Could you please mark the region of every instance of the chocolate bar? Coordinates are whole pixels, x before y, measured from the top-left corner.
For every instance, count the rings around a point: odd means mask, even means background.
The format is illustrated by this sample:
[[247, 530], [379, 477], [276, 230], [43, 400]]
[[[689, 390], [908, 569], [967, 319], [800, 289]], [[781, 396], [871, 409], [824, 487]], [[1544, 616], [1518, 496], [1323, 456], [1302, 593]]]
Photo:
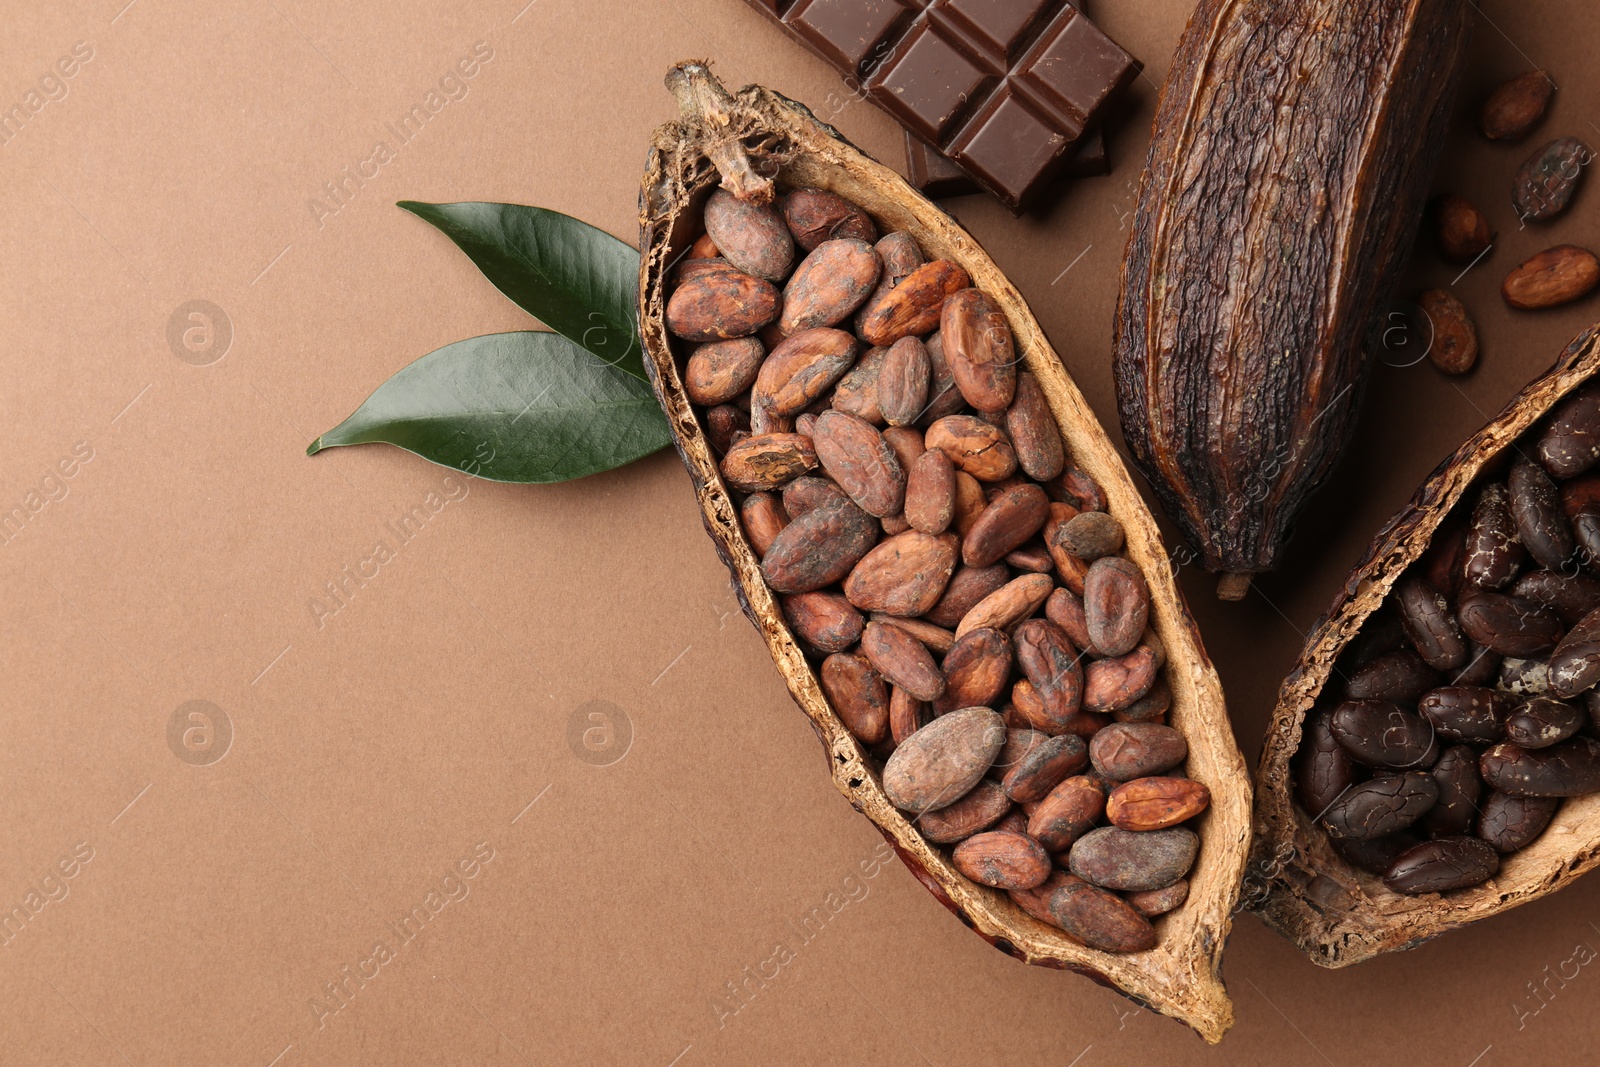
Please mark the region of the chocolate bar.
[[839, 72], [922, 141], [935, 148], [1013, 211], [1022, 211], [1060, 171], [1101, 120], [1104, 111], [1136, 77], [1141, 65], [1101, 32], [1076, 7], [1061, 0], [748, 0]]
[[[929, 199], [943, 199], [978, 193], [984, 191], [974, 180], [942, 154], [929, 147], [907, 131], [905, 135], [907, 164], [905, 173], [909, 182]], [[1110, 170], [1103, 131], [1095, 130], [1082, 139], [1057, 176], [1058, 180], [1104, 175]]]

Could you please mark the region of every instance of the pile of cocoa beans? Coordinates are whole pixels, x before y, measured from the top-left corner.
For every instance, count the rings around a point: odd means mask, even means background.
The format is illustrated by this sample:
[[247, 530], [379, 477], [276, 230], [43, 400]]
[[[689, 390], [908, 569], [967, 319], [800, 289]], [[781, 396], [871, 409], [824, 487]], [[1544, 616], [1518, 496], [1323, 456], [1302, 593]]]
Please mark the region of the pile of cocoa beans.
[[1151, 597], [1141, 569], [1122, 555], [1124, 532], [1096, 482], [1070, 463], [1055, 419], [1035, 375], [1020, 369], [1007, 317], [957, 262], [929, 259], [905, 231], [885, 234], [862, 209], [827, 191], [797, 188], [762, 206], [716, 191], [704, 207], [705, 233], [674, 268], [665, 321], [683, 345], [682, 377], [740, 508], [744, 532], [797, 640], [814, 660], [824, 694], [879, 770], [885, 793], [968, 879], [1009, 892], [1020, 908], [1094, 948], [1122, 953], [1152, 948], [1158, 939], [1150, 919], [1183, 905], [1200, 839], [1185, 823], [1207, 809], [1209, 790], [1182, 775], [1188, 744], [1165, 720], [1171, 702], [1163, 646], [1147, 626]]
[[1600, 474], [1587, 473], [1600, 461], [1600, 383], [1589, 383], [1557, 405], [1546, 419], [1509, 448], [1440, 527], [1430, 548], [1402, 578], [1340, 661], [1328, 688], [1340, 698], [1321, 701], [1308, 717], [1295, 766], [1296, 798], [1348, 862], [1382, 877], [1391, 890], [1412, 894], [1450, 891], [1484, 883], [1497, 872], [1501, 856], [1528, 847], [1551, 823], [1563, 798], [1600, 791], [1600, 587]]

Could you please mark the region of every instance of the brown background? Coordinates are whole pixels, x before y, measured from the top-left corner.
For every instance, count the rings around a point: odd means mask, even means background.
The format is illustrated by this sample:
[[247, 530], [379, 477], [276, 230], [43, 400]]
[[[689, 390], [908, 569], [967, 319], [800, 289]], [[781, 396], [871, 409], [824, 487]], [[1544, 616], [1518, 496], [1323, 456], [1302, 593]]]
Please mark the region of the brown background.
[[[48, 501], [1, 545], [0, 912], [55, 894], [0, 947], [0, 1061], [49, 1064], [552, 1063], [1066, 1063], [1565, 1063], [1600, 1038], [1591, 968], [1535, 1001], [1526, 988], [1600, 937], [1600, 879], [1403, 955], [1328, 973], [1246, 915], [1237, 922], [1225, 966], [1239, 1021], [1221, 1051], [1082, 978], [1017, 965], [964, 930], [896, 864], [875, 865], [879, 837], [831, 788], [811, 733], [735, 603], [672, 454], [566, 487], [532, 488], [463, 481], [393, 448], [346, 449], [308, 460], [301, 450], [397, 368], [445, 342], [527, 324], [437, 232], [391, 206], [397, 198], [510, 200], [563, 209], [633, 241], [637, 183], [649, 132], [672, 113], [659, 79], [671, 60], [708, 54], [730, 83], [759, 80], [804, 101], [881, 159], [902, 161], [896, 128], [737, 0], [497, 0], [322, 4], [299, 0], [71, 0], [7, 10], [0, 40], [0, 106], [11, 108], [79, 41], [93, 54], [0, 151], [0, 289], [5, 293], [0, 510]], [[1455, 282], [1483, 331], [1483, 366], [1459, 382], [1422, 365], [1378, 367], [1356, 449], [1307, 515], [1286, 565], [1240, 606], [1217, 605], [1208, 576], [1186, 566], [1183, 578], [1227, 687], [1240, 743], [1252, 762], [1279, 678], [1366, 539], [1431, 468], [1596, 315], [1600, 300], [1543, 315], [1508, 315], [1494, 290], [1511, 264], [1554, 242], [1600, 243], [1592, 190], [1553, 228], [1519, 232], [1506, 199], [1509, 173], [1530, 147], [1488, 147], [1460, 124], [1437, 183], [1483, 203], [1502, 232], [1493, 256]], [[1081, 183], [1044, 215], [1017, 220], [980, 198], [950, 203], [1022, 290], [1098, 411], [1115, 421], [1107, 357], [1117, 270], [1155, 92], [1189, 8], [1183, 0], [1102, 1], [1097, 20], [1146, 64], [1137, 113], [1113, 138], [1114, 175]], [[1483, 2], [1468, 97], [1533, 64], [1551, 69], [1562, 90], [1542, 135], [1594, 135], [1600, 86], [1586, 4]], [[481, 41], [493, 54], [409, 144], [386, 130]], [[231, 744], [181, 761], [167, 724], [188, 700], [212, 701], [232, 726]], [[397, 555], [319, 624], [309, 604], [382, 541]], [[197, 298], [219, 305], [232, 334], [169, 344], [168, 320]], [[340, 206], [324, 191], [381, 139], [394, 155]], [[407, 943], [388, 924], [457, 894]], [[611, 734], [581, 739], [590, 700], [609, 701]], [[1458, 272], [1421, 253], [1412, 283], [1447, 284]], [[403, 546], [386, 523], [418, 506], [428, 521]], [[349, 1003], [319, 1018], [309, 1003], [344, 979]], [[477, 850], [493, 858], [446, 884], [446, 868]], [[78, 443], [93, 459], [47, 479]], [[392, 958], [363, 965], [381, 940]]]

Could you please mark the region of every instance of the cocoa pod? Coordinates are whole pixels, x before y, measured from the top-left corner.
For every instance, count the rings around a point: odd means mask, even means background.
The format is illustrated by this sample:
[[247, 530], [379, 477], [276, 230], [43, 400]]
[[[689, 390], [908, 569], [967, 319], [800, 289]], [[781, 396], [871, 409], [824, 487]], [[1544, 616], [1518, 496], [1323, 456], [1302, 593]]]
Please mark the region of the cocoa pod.
[[1013, 650], [1010, 638], [1001, 631], [987, 628], [970, 631], [958, 637], [943, 661], [946, 684], [946, 691], [933, 705], [934, 713], [939, 714], [970, 706], [994, 706], [1004, 690], [1012, 669]]
[[817, 591], [790, 595], [781, 598], [783, 613], [791, 628], [800, 639], [818, 652], [835, 653], [847, 651], [861, 638], [865, 624], [863, 617], [845, 597], [837, 593]]
[[1097, 828], [1082, 836], [1070, 847], [1069, 866], [1073, 874], [1103, 888], [1136, 892], [1162, 888], [1189, 873], [1198, 851], [1199, 839], [1192, 831], [1181, 827], [1140, 832], [1110, 826]]
[[775, 283], [787, 277], [794, 257], [794, 243], [789, 230], [780, 214], [770, 204], [759, 204], [737, 198], [725, 190], [719, 189], [712, 193], [704, 209], [705, 236], [713, 243], [714, 251], [739, 271]]
[[1442, 255], [1456, 262], [1469, 263], [1482, 254], [1493, 242], [1494, 235], [1485, 216], [1473, 203], [1458, 195], [1448, 194], [1438, 198], [1432, 207], [1435, 241]]
[[982, 482], [996, 482], [1011, 475], [1018, 467], [1015, 452], [1003, 432], [993, 424], [975, 416], [949, 415], [930, 425], [925, 435], [926, 448], [944, 451], [956, 467]]
[[852, 365], [857, 353], [857, 344], [852, 336], [842, 331], [825, 327], [795, 332], [773, 348], [762, 365], [752, 391], [752, 405], [779, 417], [794, 415], [818, 400]]
[[1005, 742], [1005, 728], [999, 716], [985, 707], [971, 707], [945, 715], [910, 736], [896, 748], [885, 765], [882, 777], [883, 789], [890, 802], [904, 811], [920, 814], [952, 805], [978, 784]]
[[935, 535], [943, 533], [953, 521], [956, 501], [956, 471], [948, 456], [939, 450], [930, 449], [923, 452], [908, 468], [904, 504], [904, 514], [911, 527], [925, 533]]
[[1522, 221], [1547, 222], [1565, 211], [1580, 184], [1585, 167], [1593, 160], [1594, 151], [1578, 138], [1564, 137], [1546, 144], [1525, 161], [1513, 178], [1512, 203]]
[[666, 326], [673, 334], [690, 342], [708, 342], [749, 336], [777, 317], [779, 306], [778, 290], [766, 280], [731, 270], [710, 270], [685, 279], [666, 304]]
[[747, 437], [729, 448], [721, 464], [721, 471], [728, 484], [737, 489], [748, 492], [777, 489], [815, 467], [818, 463], [812, 439], [800, 434], [773, 433]]
[[968, 288], [950, 295], [941, 306], [940, 332], [946, 357], [956, 385], [968, 403], [980, 412], [991, 415], [1005, 412], [1014, 400], [1016, 385], [1016, 360], [1011, 332], [1004, 314], [988, 295], [976, 288]]
[[685, 368], [684, 381], [686, 391], [696, 403], [711, 406], [731, 401], [753, 385], [766, 352], [760, 341], [752, 336], [700, 345], [690, 356]]
[[862, 743], [869, 746], [880, 744], [888, 737], [889, 717], [889, 694], [884, 680], [865, 657], [847, 653], [835, 653], [823, 661], [819, 678], [824, 691], [846, 727]]
[[[1181, 38], [1166, 79], [1128, 242], [1116, 321], [1114, 371], [1125, 438], [1137, 463], [1208, 570], [1231, 576], [1218, 587], [1225, 600], [1243, 597], [1249, 576], [1276, 567], [1294, 517], [1333, 468], [1351, 437], [1371, 360], [1362, 339], [1404, 265], [1449, 123], [1451, 97], [1460, 79], [1473, 12], [1470, 5], [1382, 0], [1367, 7], [1345, 33], [1329, 34], [1325, 9], [1281, 0], [1247, 8], [1222, 0], [1201, 0]], [[1253, 176], [1315, 158], [1353, 177], [1347, 182], [1267, 189]], [[1365, 77], [1351, 81], [1347, 57], [1360, 53]]]
[[961, 842], [952, 852], [952, 864], [967, 877], [981, 884], [1003, 889], [1030, 890], [1044, 883], [1051, 871], [1050, 857], [1037, 841], [1025, 835], [1004, 831], [991, 831], [972, 836]]
[[1515, 141], [1525, 136], [1543, 118], [1555, 89], [1555, 83], [1544, 71], [1532, 70], [1509, 80], [1497, 87], [1484, 102], [1479, 112], [1479, 129], [1485, 137], [1491, 140]]
[[870, 516], [846, 499], [824, 504], [794, 520], [778, 534], [761, 561], [760, 570], [767, 585], [779, 593], [801, 593], [821, 589], [841, 579], [852, 570], [874, 545], [878, 536], [878, 528]]
[[873, 293], [882, 266], [871, 245], [856, 239], [824, 241], [810, 252], [795, 270], [783, 291], [779, 327], [785, 335], [817, 327], [831, 327], [848, 318]]
[[844, 584], [844, 593], [851, 603], [862, 610], [911, 617], [923, 615], [938, 602], [954, 570], [956, 559], [955, 541], [948, 536], [937, 537], [912, 530], [888, 538], [864, 554], [851, 570]]
[[1211, 800], [1209, 790], [1201, 783], [1184, 778], [1153, 776], [1127, 781], [1113, 789], [1107, 799], [1106, 816], [1113, 826], [1130, 831], [1146, 831], [1166, 829], [1188, 820], [1205, 810]]
[[918, 816], [916, 824], [925, 838], [936, 844], [951, 844], [993, 827], [1013, 808], [1012, 802], [999, 785], [986, 779], [981, 781], [959, 800], [952, 804], [937, 810], [925, 812]]
[[926, 263], [901, 280], [893, 289], [873, 295], [863, 309], [858, 322], [859, 334], [871, 344], [886, 347], [903, 337], [926, 334], [940, 324], [940, 314], [946, 298], [970, 286], [969, 274], [960, 266], [949, 260], [940, 259]]
[[782, 198], [780, 206], [784, 221], [800, 247], [809, 253], [825, 241], [839, 239], [854, 239], [873, 244], [878, 238], [876, 226], [863, 208], [827, 190], [801, 187], [792, 191]]
[[1474, 837], [1456, 836], [1421, 843], [1401, 854], [1394, 862], [1384, 877], [1384, 884], [1396, 892], [1410, 894], [1436, 893], [1478, 885], [1492, 877], [1499, 869], [1499, 856], [1484, 842]]
[[811, 439], [817, 461], [853, 501], [871, 515], [882, 517], [899, 514], [903, 507], [906, 476], [894, 451], [871, 424], [855, 416], [832, 410], [819, 414]]
[[1579, 299], [1591, 292], [1600, 281], [1600, 261], [1588, 250], [1572, 245], [1559, 245], [1535, 254], [1512, 270], [1503, 281], [1501, 290], [1504, 301], [1515, 309], [1534, 310], [1557, 306]]

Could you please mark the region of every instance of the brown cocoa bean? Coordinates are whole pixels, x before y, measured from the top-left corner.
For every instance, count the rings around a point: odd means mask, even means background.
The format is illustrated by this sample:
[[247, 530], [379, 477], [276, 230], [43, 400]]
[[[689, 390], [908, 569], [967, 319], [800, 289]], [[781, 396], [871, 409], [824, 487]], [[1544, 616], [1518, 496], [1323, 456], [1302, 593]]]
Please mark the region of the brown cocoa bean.
[[941, 534], [949, 527], [954, 517], [956, 486], [956, 471], [948, 456], [939, 450], [925, 450], [912, 464], [908, 470], [904, 504], [904, 515], [913, 528], [928, 534]]
[[930, 425], [925, 436], [926, 448], [943, 451], [957, 468], [981, 482], [996, 482], [1011, 475], [1017, 468], [1015, 452], [1003, 433], [997, 426], [978, 417], [967, 415], [949, 415]]
[[752, 336], [700, 345], [692, 352], [685, 366], [684, 380], [685, 392], [694, 403], [711, 406], [731, 401], [753, 385], [766, 353], [760, 341]]
[[757, 492], [749, 495], [741, 505], [741, 523], [754, 553], [758, 559], [764, 556], [773, 541], [790, 520], [778, 498], [770, 492]]
[[[1553, 410], [1537, 442], [1538, 458], [1548, 471], [1557, 479], [1569, 479], [1588, 471], [1600, 458], [1600, 381], [1585, 385], [1561, 401]], [[1595, 490], [1600, 494], [1600, 479]]]
[[1511, 514], [1509, 493], [1505, 485], [1495, 482], [1484, 487], [1474, 507], [1465, 545], [1463, 571], [1466, 581], [1479, 588], [1495, 590], [1502, 589], [1511, 582], [1522, 562], [1526, 551], [1518, 539], [1515, 521]]
[[1158, 677], [1147, 693], [1125, 707], [1118, 709], [1112, 713], [1113, 720], [1119, 722], [1140, 722], [1163, 723], [1172, 703], [1172, 695], [1170, 687], [1166, 680]]
[[1081, 771], [1088, 763], [1087, 747], [1081, 738], [1071, 735], [1046, 737], [1032, 747], [1007, 770], [1001, 783], [1007, 796], [1019, 802], [1029, 802], [1041, 800], [1066, 778]]
[[1512, 195], [1513, 205], [1522, 221], [1542, 222], [1555, 218], [1567, 209], [1581, 182], [1585, 168], [1594, 158], [1593, 150], [1577, 137], [1563, 137], [1550, 142], [1539, 149], [1523, 163], [1513, 178]]
[[1133, 651], [1145, 629], [1151, 604], [1148, 587], [1138, 567], [1129, 561], [1116, 557], [1104, 557], [1090, 564], [1085, 578], [1083, 599], [1087, 628], [1093, 648], [1109, 657], [1118, 657]]
[[1109, 826], [1095, 829], [1082, 836], [1070, 847], [1069, 868], [1073, 874], [1105, 889], [1138, 892], [1161, 888], [1187, 875], [1198, 853], [1199, 839], [1193, 831], [1183, 827], [1139, 832]]
[[921, 616], [926, 621], [944, 628], [952, 628], [958, 625], [970, 610], [987, 597], [1007, 584], [1010, 575], [1004, 564], [983, 568], [959, 567], [951, 577], [940, 600], [928, 611]]
[[1442, 838], [1418, 844], [1400, 855], [1384, 876], [1384, 885], [1396, 892], [1417, 895], [1428, 893], [1438, 893], [1477, 885], [1489, 880], [1499, 869], [1499, 859], [1495, 851], [1484, 842], [1474, 837], [1458, 836]]
[[1017, 362], [1010, 326], [998, 305], [978, 288], [967, 288], [951, 295], [943, 302], [940, 318], [940, 331], [947, 359], [957, 387], [967, 402], [979, 411], [993, 416], [1003, 412], [1011, 405], [1016, 390]]
[[1110, 724], [1090, 738], [1090, 758], [1094, 768], [1108, 779], [1119, 782], [1158, 775], [1180, 765], [1188, 757], [1187, 743], [1182, 734], [1169, 726], [1145, 723]]
[[1474, 322], [1462, 302], [1446, 290], [1432, 289], [1420, 294], [1417, 302], [1430, 327], [1427, 355], [1431, 363], [1442, 372], [1453, 375], [1468, 373], [1476, 363], [1479, 352], [1478, 336]]
[[776, 489], [817, 466], [818, 458], [813, 447], [813, 439], [803, 435], [786, 433], [771, 433], [747, 437], [730, 447], [720, 466], [724, 480], [733, 488], [747, 492]]
[[1039, 888], [1048, 890], [1047, 907], [1054, 924], [1088, 947], [1106, 952], [1125, 953], [1143, 951], [1154, 947], [1157, 941], [1155, 930], [1144, 917], [1120, 897], [1069, 874], [1060, 872]]
[[1489, 748], [1481, 755], [1479, 768], [1482, 779], [1491, 789], [1520, 796], [1562, 797], [1584, 795], [1600, 790], [1600, 742], [1583, 735], [1547, 748], [1531, 750], [1509, 743], [1502, 743]]
[[968, 838], [955, 847], [951, 856], [952, 865], [963, 875], [977, 883], [1003, 889], [1031, 889], [1043, 884], [1050, 874], [1052, 860], [1039, 843], [1025, 835], [1002, 831], [988, 831]]
[[1492, 791], [1483, 802], [1478, 823], [1478, 835], [1498, 852], [1507, 853], [1518, 851], [1533, 843], [1551, 822], [1562, 801], [1559, 797], [1525, 797]]
[[771, 205], [742, 200], [719, 188], [713, 192], [704, 209], [705, 237], [710, 239], [721, 256], [740, 271], [773, 282], [781, 281], [788, 273], [794, 257], [794, 244], [789, 231], [780, 215]]
[[1500, 672], [1502, 661], [1501, 655], [1473, 642], [1468, 642], [1469, 651], [1468, 662], [1459, 670], [1447, 676], [1448, 685], [1456, 686], [1483, 686], [1493, 684]]
[[891, 687], [889, 709], [890, 731], [892, 739], [897, 746], [918, 729], [932, 721], [933, 715], [925, 702], [919, 701], [897, 687]]
[[1048, 516], [1049, 501], [1043, 489], [1031, 483], [1023, 483], [1001, 493], [992, 500], [964, 537], [962, 543], [962, 560], [968, 567], [986, 567], [994, 564], [1038, 533]]
[[1011, 639], [999, 630], [983, 628], [971, 631], [958, 637], [943, 661], [946, 684], [945, 693], [933, 703], [934, 713], [941, 714], [971, 706], [995, 706], [1009, 679], [1014, 658]]
[[1074, 647], [1085, 651], [1098, 652], [1093, 646], [1088, 633], [1086, 614], [1082, 599], [1068, 589], [1059, 588], [1052, 591], [1045, 604], [1045, 615], [1062, 629]]
[[1113, 826], [1130, 831], [1160, 830], [1175, 826], [1201, 813], [1209, 805], [1210, 791], [1204, 784], [1185, 778], [1155, 776], [1131, 780], [1113, 789], [1107, 799], [1106, 816]]
[[820, 682], [830, 704], [846, 727], [863, 745], [872, 746], [882, 743], [889, 735], [889, 694], [884, 679], [863, 656], [847, 653], [836, 653], [824, 659], [820, 672]]
[[960, 412], [965, 405], [965, 400], [956, 387], [948, 362], [944, 354], [942, 336], [936, 331], [923, 339], [930, 363], [930, 381], [927, 406], [917, 421], [918, 426], [927, 427], [942, 418]]
[[1006, 554], [1003, 558], [1006, 564], [1022, 572], [1047, 574], [1053, 571], [1053, 560], [1039, 538], [1032, 538], [1029, 542]]
[[894, 451], [901, 464], [902, 469], [908, 472], [913, 464], [926, 451], [921, 431], [911, 427], [887, 427], [881, 431], [882, 437]]
[[953, 647], [955, 636], [952, 631], [931, 624], [921, 619], [901, 617], [875, 611], [871, 616], [870, 621], [881, 622], [895, 625], [929, 648], [933, 652], [943, 656]]
[[845, 320], [865, 302], [877, 285], [881, 264], [873, 248], [865, 242], [853, 239], [823, 241], [799, 265], [783, 290], [779, 326], [782, 332], [789, 334], [816, 327], [833, 326]]
[[752, 406], [778, 417], [793, 416], [818, 400], [853, 364], [857, 351], [856, 340], [846, 332], [826, 327], [795, 332], [772, 349], [761, 367], [752, 391]]
[[1423, 817], [1422, 824], [1434, 837], [1471, 833], [1477, 813], [1477, 806], [1482, 790], [1482, 783], [1478, 773], [1478, 760], [1476, 751], [1468, 745], [1456, 745], [1444, 751], [1430, 772], [1438, 791], [1438, 797], [1433, 808]]
[[945, 680], [928, 649], [908, 633], [898, 627], [884, 623], [872, 622], [867, 624], [861, 638], [861, 650], [874, 667], [887, 681], [921, 701], [932, 701], [944, 694]]
[[1439, 746], [1432, 724], [1422, 716], [1390, 703], [1378, 701], [1345, 701], [1334, 708], [1328, 723], [1335, 739], [1354, 760], [1370, 767], [1402, 769], [1431, 767], [1438, 757]]
[[839, 379], [834, 389], [830, 402], [831, 409], [856, 416], [876, 426], [884, 425], [877, 384], [888, 349], [873, 347], [864, 352], [854, 366]]
[[1154, 918], [1177, 909], [1186, 901], [1189, 890], [1189, 882], [1185, 879], [1180, 879], [1170, 885], [1159, 889], [1127, 894], [1123, 897], [1131, 907], [1146, 918]]
[[935, 844], [952, 844], [994, 827], [1013, 809], [1012, 802], [997, 783], [984, 779], [959, 800], [949, 806], [921, 814], [916, 820], [917, 828], [927, 840]]
[[708, 410], [705, 414], [706, 433], [716, 451], [725, 454], [739, 438], [740, 434], [747, 434], [749, 430], [749, 419], [746, 413], [731, 405], [719, 405]]
[[668, 300], [666, 308], [667, 328], [675, 335], [690, 342], [708, 342], [749, 336], [777, 317], [779, 308], [779, 293], [771, 283], [758, 277], [731, 270], [712, 270], [685, 279]]
[[844, 491], [826, 477], [806, 476], [794, 480], [782, 488], [782, 501], [785, 512], [793, 520], [824, 504], [849, 500]]
[[779, 206], [785, 223], [801, 248], [809, 253], [826, 240], [851, 238], [871, 243], [878, 239], [876, 226], [863, 210], [845, 199], [825, 190], [804, 188], [794, 190], [782, 197]]
[[1014, 398], [1006, 414], [1003, 427], [1011, 440], [1020, 467], [1029, 477], [1039, 482], [1046, 482], [1059, 476], [1065, 464], [1064, 446], [1058, 426], [1042, 388], [1032, 373], [1025, 371], [1017, 375]]
[[1051, 852], [1061, 852], [1093, 828], [1104, 813], [1105, 791], [1091, 777], [1079, 775], [1064, 780], [1050, 791], [1030, 813], [1027, 832]]
[[1433, 689], [1423, 695], [1418, 703], [1418, 713], [1431, 724], [1437, 736], [1451, 741], [1494, 742], [1503, 738], [1505, 721], [1511, 709], [1508, 699], [1495, 689], [1475, 686], [1452, 686]]
[[1074, 556], [1087, 562], [1092, 562], [1106, 556], [1112, 556], [1121, 550], [1124, 542], [1124, 532], [1121, 523], [1105, 512], [1082, 512], [1065, 523], [1057, 536], [1057, 543]]
[[1321, 821], [1330, 837], [1369, 840], [1395, 833], [1412, 825], [1434, 805], [1438, 796], [1437, 785], [1427, 771], [1410, 771], [1386, 777], [1377, 778], [1352, 786], [1322, 814]]
[[955, 474], [955, 505], [953, 522], [955, 531], [963, 539], [989, 505], [982, 484], [965, 471], [957, 470]]
[[1485, 137], [1491, 140], [1516, 141], [1527, 135], [1544, 117], [1555, 88], [1553, 80], [1543, 71], [1532, 70], [1509, 80], [1497, 87], [1484, 102], [1479, 114], [1479, 129]]
[[1438, 198], [1433, 207], [1434, 234], [1439, 251], [1445, 258], [1462, 263], [1472, 262], [1492, 244], [1494, 237], [1486, 217], [1468, 200], [1458, 195], [1448, 194]]
[[1044, 619], [1030, 619], [1018, 625], [1013, 637], [1017, 663], [1032, 685], [1051, 724], [1059, 729], [1081, 710], [1084, 686], [1084, 676], [1078, 653], [1063, 630], [1055, 624]]
[[1588, 250], [1572, 245], [1559, 245], [1535, 254], [1512, 270], [1502, 283], [1502, 297], [1509, 306], [1519, 309], [1534, 310], [1557, 306], [1579, 299], [1591, 292], [1600, 281], [1600, 261]]
[[1563, 636], [1563, 628], [1558, 618], [1539, 605], [1527, 599], [1481, 590], [1463, 593], [1458, 602], [1458, 616], [1463, 632], [1474, 641], [1506, 656], [1528, 657], [1554, 649]]
[[[685, 255], [686, 260], [714, 258], [720, 257], [720, 253], [709, 234], [702, 234], [691, 246], [689, 250]], [[788, 237], [786, 228], [784, 237]]]
[[855, 503], [870, 514], [880, 517], [896, 515], [902, 512], [906, 477], [895, 453], [871, 424], [860, 418], [830, 409], [818, 416], [811, 440], [818, 463]]
[[926, 348], [921, 340], [912, 335], [896, 341], [887, 351], [878, 380], [878, 400], [885, 421], [894, 426], [908, 426], [916, 422], [926, 407], [931, 368]]
[[918, 814], [950, 806], [978, 784], [999, 752], [1005, 740], [1005, 727], [998, 714], [985, 707], [968, 707], [940, 717], [902, 742], [888, 759], [882, 774], [882, 786], [890, 802], [902, 810]]
[[1557, 487], [1545, 470], [1532, 460], [1519, 455], [1512, 465], [1508, 480], [1511, 513], [1517, 530], [1518, 538], [1530, 556], [1543, 567], [1556, 572], [1563, 569], [1571, 559], [1575, 546], [1570, 526], [1561, 507]]
[[1109, 714], [1124, 709], [1147, 694], [1155, 682], [1157, 654], [1151, 646], [1141, 645], [1126, 655], [1094, 661], [1085, 668], [1083, 709], [1090, 713]]
[[1508, 741], [1525, 749], [1546, 748], [1574, 736], [1588, 721], [1587, 713], [1581, 707], [1547, 697], [1535, 697], [1524, 702], [1507, 717], [1505, 725], [1505, 735]]
[[968, 288], [970, 280], [965, 270], [950, 260], [933, 260], [919, 267], [888, 291], [874, 294], [863, 308], [858, 321], [858, 332], [871, 345], [889, 346], [902, 337], [926, 334], [940, 325], [940, 312], [948, 296]]
[[850, 572], [843, 589], [845, 595], [858, 609], [914, 618], [924, 614], [939, 600], [954, 570], [956, 551], [954, 539], [948, 535], [937, 537], [909, 530], [885, 540], [865, 554]]
[[826, 503], [795, 519], [777, 535], [761, 563], [762, 574], [768, 586], [778, 593], [801, 593], [821, 589], [845, 577], [875, 544], [880, 529], [872, 517], [846, 499]]
[[1025, 574], [1012, 580], [982, 599], [961, 619], [956, 628], [957, 637], [980, 628], [1008, 629], [1015, 623], [1032, 615], [1044, 602], [1055, 585], [1049, 575]]
[[804, 643], [819, 652], [832, 653], [847, 651], [861, 638], [865, 624], [861, 614], [839, 593], [816, 591], [780, 597], [780, 601], [784, 615], [791, 628]]

